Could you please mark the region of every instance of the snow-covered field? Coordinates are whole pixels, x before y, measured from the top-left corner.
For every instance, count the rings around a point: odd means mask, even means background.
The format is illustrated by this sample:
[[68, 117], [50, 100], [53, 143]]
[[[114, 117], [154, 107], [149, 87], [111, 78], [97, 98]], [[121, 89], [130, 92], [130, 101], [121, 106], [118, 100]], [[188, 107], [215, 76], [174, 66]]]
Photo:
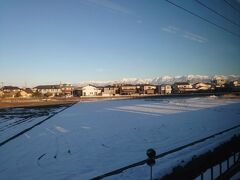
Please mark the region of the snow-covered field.
[[[8, 142], [0, 147], [0, 179], [67, 179], [89, 179], [102, 174], [144, 159], [146, 158], [146, 150], [149, 148], [154, 148], [158, 154], [186, 144], [240, 124], [240, 99], [227, 99], [212, 97], [206, 97], [204, 98], [186, 98], [164, 99], [103, 101], [99, 102], [81, 103], [75, 105], [49, 119], [41, 125], [37, 126], [24, 134]], [[154, 177], [158, 177], [169, 171], [171, 167], [179, 163], [183, 163], [190, 159], [194, 155], [204, 152], [231, 138], [232, 135], [240, 132], [238, 128], [193, 146], [167, 156], [157, 160], [153, 170]], [[108, 179], [149, 179], [149, 167], [143, 165], [126, 171], [121, 174], [107, 178]], [[6, 132], [3, 136], [0, 132], [0, 141], [7, 137]], [[10, 133], [14, 132], [13, 130], [5, 131]], [[31, 122], [36, 121], [33, 116]], [[1, 116], [0, 122], [4, 120]]]
[[64, 108], [63, 106], [55, 106], [57, 107], [39, 108], [12, 108], [0, 109], [0, 142], [2, 142], [7, 139], [27, 128], [53, 115], [58, 112]]

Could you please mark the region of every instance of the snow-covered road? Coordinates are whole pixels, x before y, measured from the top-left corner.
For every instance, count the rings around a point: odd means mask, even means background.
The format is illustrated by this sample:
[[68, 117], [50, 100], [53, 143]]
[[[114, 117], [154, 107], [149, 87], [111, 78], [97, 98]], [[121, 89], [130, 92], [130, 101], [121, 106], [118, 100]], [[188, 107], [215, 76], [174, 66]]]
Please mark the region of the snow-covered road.
[[[211, 97], [204, 98], [186, 98], [142, 100], [129, 100], [109, 101], [82, 103], [77, 104], [57, 115], [30, 131], [8, 143], [0, 147], [0, 179], [89, 179], [146, 158], [145, 152], [149, 148], [153, 148], [160, 153], [205, 137], [240, 124], [240, 100], [226, 99]], [[158, 160], [157, 164], [160, 164], [159, 171], [155, 171], [155, 175], [161, 175], [182, 159], [186, 160], [194, 154], [203, 152], [230, 138], [234, 134], [240, 132], [238, 129], [232, 131], [200, 144], [182, 151], [177, 154]], [[149, 179], [149, 169], [145, 166], [130, 170], [118, 176], [112, 177], [114, 179], [138, 179], [138, 177]]]

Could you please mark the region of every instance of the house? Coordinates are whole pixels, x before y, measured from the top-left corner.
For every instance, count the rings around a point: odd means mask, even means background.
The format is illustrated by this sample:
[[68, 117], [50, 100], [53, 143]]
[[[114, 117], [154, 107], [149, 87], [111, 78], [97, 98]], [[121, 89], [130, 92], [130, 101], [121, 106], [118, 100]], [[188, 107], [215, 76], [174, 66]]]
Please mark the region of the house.
[[3, 97], [4, 94], [2, 90], [0, 90], [0, 97]]
[[172, 86], [168, 84], [163, 84], [157, 87], [157, 93], [160, 94], [171, 94], [172, 92]]
[[199, 82], [200, 83], [196, 83], [192, 86], [199, 91], [207, 91], [214, 90], [214, 88], [211, 83], [207, 83]]
[[13, 86], [4, 86], [3, 88], [2, 86], [2, 90], [4, 93], [11, 92], [16, 93], [20, 91], [21, 89], [19, 87]]
[[78, 97], [82, 96], [82, 87], [75, 87], [73, 91], [73, 96]]
[[226, 79], [223, 77], [217, 76], [219, 77], [215, 77], [213, 80], [214, 85], [215, 83], [216, 88], [224, 88], [225, 87]]
[[237, 80], [233, 81], [231, 81], [230, 84], [232, 87], [236, 87], [240, 86], [240, 82]]
[[68, 96], [73, 96], [73, 92], [74, 88], [71, 84], [61, 84], [60, 87], [63, 94], [63, 95]]
[[140, 85], [132, 85], [128, 84], [130, 85], [121, 85], [120, 88], [120, 94], [123, 95], [128, 95], [139, 94], [140, 92]]
[[33, 91], [29, 88], [25, 88], [27, 89], [22, 89], [15, 95], [18, 97], [25, 97], [23, 98], [31, 97], [33, 95]]
[[39, 85], [41, 86], [34, 87], [33, 90], [34, 92], [38, 92], [44, 95], [52, 96], [56, 96], [61, 94], [62, 92], [60, 85]]
[[186, 82], [177, 82], [173, 84], [173, 89], [174, 93], [183, 93], [194, 92], [198, 90], [194, 88], [193, 87], [190, 83]]
[[115, 86], [108, 85], [108, 86], [103, 87], [102, 97], [103, 96], [114, 96], [120, 93], [119, 91], [119, 87]]
[[231, 91], [238, 92], [240, 91], [240, 82], [236, 80], [235, 81], [231, 81], [230, 84]]
[[5, 86], [3, 87], [2, 88], [2, 94], [3, 92], [2, 97], [12, 98], [16, 97], [16, 94], [22, 90], [18, 87], [14, 86]]
[[93, 85], [90, 85], [89, 83], [89, 85], [82, 87], [82, 96], [96, 96], [101, 95], [101, 90], [102, 92], [101, 88], [97, 87]]
[[143, 94], [155, 94], [156, 92], [156, 86], [154, 85], [147, 84], [143, 85], [140, 85], [140, 93]]
[[24, 91], [29, 94], [33, 94], [33, 92], [31, 88], [25, 88]]

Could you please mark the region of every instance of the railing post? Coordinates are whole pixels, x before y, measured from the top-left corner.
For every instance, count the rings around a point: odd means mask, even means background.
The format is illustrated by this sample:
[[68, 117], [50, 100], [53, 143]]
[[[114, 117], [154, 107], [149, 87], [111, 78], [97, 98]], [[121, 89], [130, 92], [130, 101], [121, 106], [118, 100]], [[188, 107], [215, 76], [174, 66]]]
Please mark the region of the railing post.
[[152, 166], [150, 166], [150, 180], [152, 180]]
[[211, 168], [211, 180], [213, 180], [213, 165]]
[[229, 169], [229, 156], [227, 159], [227, 169]]
[[147, 162], [146, 162], [150, 167], [150, 180], [152, 180], [152, 166], [155, 164], [156, 152], [155, 150], [151, 148], [152, 149], [148, 149], [146, 153], [148, 157]]
[[234, 165], [236, 162], [236, 153], [234, 152], [233, 156], [234, 160]]
[[222, 173], [222, 163], [220, 161], [219, 166], [219, 170], [221, 176]]
[[204, 173], [201, 173], [201, 180], [205, 179], [204, 178]]

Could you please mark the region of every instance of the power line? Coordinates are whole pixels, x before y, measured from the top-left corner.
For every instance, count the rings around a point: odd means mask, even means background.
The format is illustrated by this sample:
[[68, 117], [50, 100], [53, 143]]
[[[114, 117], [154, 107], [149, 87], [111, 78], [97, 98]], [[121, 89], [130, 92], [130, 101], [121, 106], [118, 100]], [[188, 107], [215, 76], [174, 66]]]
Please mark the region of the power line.
[[240, 24], [236, 23], [230, 19], [221, 14], [213, 9], [209, 7], [205, 4], [198, 0], [195, 0], [196, 2], [206, 8], [219, 16], [223, 18], [229, 22], [239, 27], [240, 27]]
[[208, 23], [215, 26], [220, 29], [237, 37], [240, 38], [240, 35], [234, 32], [230, 31], [227, 29], [207, 19], [201, 16], [200, 16], [197, 14], [183, 7], [172, 2], [168, 0], [164, 0], [174, 6], [179, 8], [194, 16], [199, 18]]
[[223, 1], [226, 3], [233, 9], [238, 13], [240, 14], [240, 11], [236, 8], [230, 3], [226, 0]]

